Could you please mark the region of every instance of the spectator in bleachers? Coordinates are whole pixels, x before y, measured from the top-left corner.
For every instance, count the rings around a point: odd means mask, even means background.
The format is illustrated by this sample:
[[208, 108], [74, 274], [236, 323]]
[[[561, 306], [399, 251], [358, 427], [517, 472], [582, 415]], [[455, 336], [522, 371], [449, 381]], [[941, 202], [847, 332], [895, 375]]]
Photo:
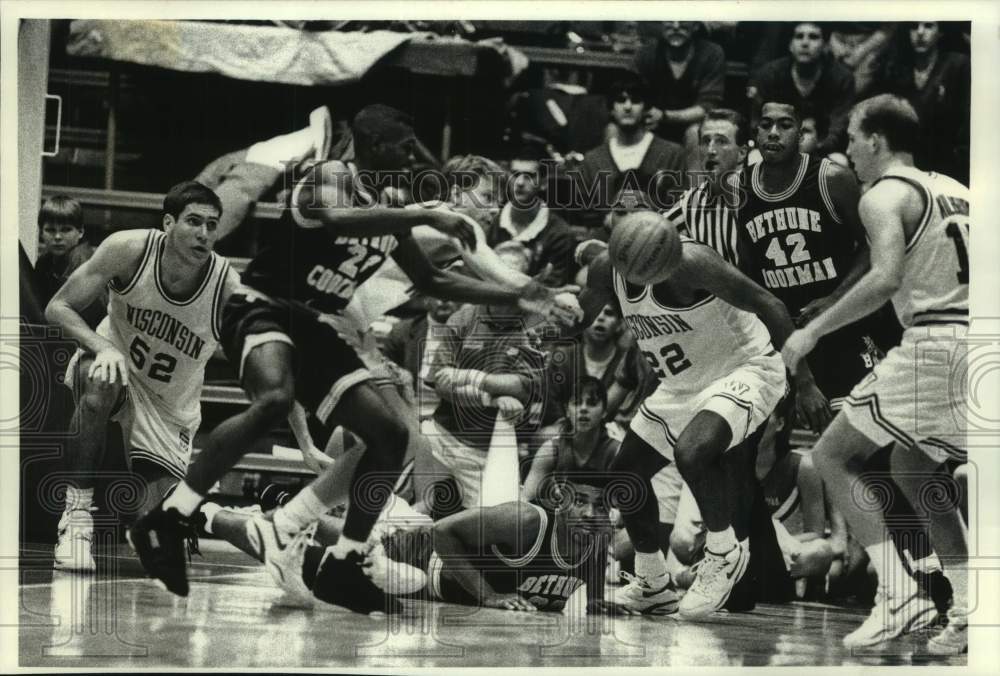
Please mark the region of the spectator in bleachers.
[[605, 389], [612, 385], [619, 364], [627, 352], [628, 346], [621, 341], [624, 325], [618, 304], [607, 304], [594, 320], [593, 324], [572, 340], [555, 345], [550, 356], [552, 390], [555, 396], [565, 401], [575, 394], [573, 388], [577, 388], [583, 377], [592, 377], [600, 380]]
[[721, 104], [724, 94], [726, 67], [725, 53], [718, 44], [696, 35], [699, 28], [698, 22], [686, 21], [662, 22], [661, 33], [654, 42], [643, 47], [636, 55], [635, 68], [651, 87], [652, 94], [649, 113], [650, 128], [666, 139], [683, 144], [689, 157], [697, 145], [697, 127], [708, 111]]
[[673, 202], [673, 196], [679, 194], [685, 187], [684, 171], [686, 167], [684, 149], [681, 145], [658, 137], [646, 128], [646, 118], [649, 107], [649, 86], [638, 77], [614, 83], [609, 94], [609, 104], [614, 132], [607, 141], [586, 153], [580, 168], [578, 195], [588, 203], [580, 204], [584, 211], [600, 215], [609, 209], [611, 200], [625, 188], [640, 190], [659, 199], [665, 207]]
[[825, 53], [829, 36], [823, 24], [802, 22], [795, 24], [789, 46], [790, 55], [770, 62], [751, 75], [747, 93], [752, 102], [752, 127], [756, 129], [760, 114], [760, 108], [764, 101], [781, 101], [793, 104], [803, 116], [812, 114], [828, 132], [817, 142], [816, 152], [823, 155], [842, 150], [846, 147], [846, 132], [849, 112], [854, 99], [854, 79], [849, 69], [831, 58]]
[[862, 100], [876, 93], [873, 88], [876, 86], [879, 72], [883, 67], [883, 62], [890, 50], [895, 27], [894, 23], [864, 22], [836, 22], [831, 25], [829, 51], [834, 58], [851, 70], [855, 83], [855, 100]]
[[[450, 473], [458, 487], [462, 506], [467, 508], [479, 505], [481, 478], [495, 423], [500, 415], [514, 422], [519, 444], [536, 431], [542, 404], [545, 355], [536, 348], [537, 341], [529, 334], [523, 313], [518, 308], [477, 305], [465, 305], [450, 316], [446, 324], [446, 337], [431, 359], [433, 364], [430, 377], [441, 400], [432, 418], [423, 423], [422, 432], [430, 442], [432, 453], [438, 464]], [[528, 252], [517, 243], [507, 243], [496, 248], [497, 256], [522, 270], [528, 264]], [[430, 494], [455, 495], [455, 488], [450, 488]], [[444, 516], [435, 504], [430, 511], [436, 516]]]
[[548, 480], [564, 481], [582, 473], [605, 474], [621, 443], [610, 438], [604, 422], [607, 403], [607, 390], [598, 378], [587, 376], [581, 379], [567, 406], [567, 415], [560, 421], [559, 434], [546, 441], [535, 455], [523, 487], [522, 498], [527, 501], [536, 500], [545, 489]]
[[884, 79], [884, 89], [908, 100], [917, 112], [920, 122], [923, 140], [915, 156], [915, 162], [928, 171], [938, 171], [967, 184], [969, 179], [971, 80], [970, 59], [966, 54], [942, 50], [942, 40], [945, 36], [941, 24], [934, 22], [912, 22], [898, 32], [896, 57], [887, 67], [887, 73]]
[[[38, 213], [38, 227], [45, 251], [38, 258], [34, 267], [35, 288], [39, 295], [38, 302], [42, 308], [46, 305], [74, 271], [93, 256], [94, 248], [84, 237], [83, 209], [79, 201], [64, 195], [56, 195], [44, 200]], [[91, 328], [95, 328], [106, 314], [107, 294], [106, 290], [80, 314]]]
[[383, 350], [386, 356], [413, 376], [416, 401], [419, 419], [423, 420], [431, 417], [439, 402], [439, 398], [434, 388], [427, 383], [432, 365], [426, 355], [434, 354], [443, 336], [445, 323], [459, 306], [453, 301], [427, 297], [423, 300], [428, 311], [414, 318], [401, 320], [394, 325], [386, 339]]
[[528, 274], [533, 276], [543, 271], [550, 263], [553, 267], [543, 282], [555, 286], [566, 284], [574, 273], [573, 255], [576, 239], [566, 222], [550, 210], [543, 198], [542, 160], [546, 157], [541, 150], [531, 145], [520, 149], [510, 161], [511, 175], [507, 183], [507, 202], [500, 211], [487, 233], [487, 243], [495, 248], [500, 243], [512, 240], [519, 242], [529, 249], [531, 258]]
[[[817, 153], [819, 140], [825, 136], [827, 132], [826, 127], [822, 125], [823, 118], [818, 118], [815, 116], [807, 116], [803, 118], [801, 126], [801, 135], [799, 143], [799, 152], [811, 155]], [[849, 161], [845, 154], [840, 152], [833, 152], [826, 155], [826, 158], [835, 163], [849, 169]]]

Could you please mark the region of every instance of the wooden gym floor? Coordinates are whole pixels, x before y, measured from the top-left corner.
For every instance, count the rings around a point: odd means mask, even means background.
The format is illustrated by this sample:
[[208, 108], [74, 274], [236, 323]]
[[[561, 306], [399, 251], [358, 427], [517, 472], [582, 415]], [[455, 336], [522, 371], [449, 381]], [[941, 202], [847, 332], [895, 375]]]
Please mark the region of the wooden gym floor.
[[[113, 547], [114, 556], [100, 557], [98, 575], [83, 576], [51, 571], [51, 546], [25, 546], [21, 561], [19, 654], [21, 667], [49, 667], [154, 669], [160, 667], [353, 668], [570, 666], [575, 667], [823, 665], [891, 665], [924, 664], [914, 653], [927, 637], [908, 637], [860, 654], [843, 649], [839, 639], [862, 621], [867, 611], [816, 604], [759, 605], [753, 613], [716, 615], [711, 622], [694, 624], [667, 617], [598, 619], [550, 613], [525, 614], [410, 600], [402, 618], [365, 617], [328, 606], [307, 610], [275, 606], [280, 593], [257, 562], [222, 542], [202, 540], [204, 558], [196, 557], [190, 568], [191, 590], [187, 599], [177, 598], [144, 577], [137, 561], [124, 546]], [[934, 664], [965, 665], [966, 657], [934, 660]]]

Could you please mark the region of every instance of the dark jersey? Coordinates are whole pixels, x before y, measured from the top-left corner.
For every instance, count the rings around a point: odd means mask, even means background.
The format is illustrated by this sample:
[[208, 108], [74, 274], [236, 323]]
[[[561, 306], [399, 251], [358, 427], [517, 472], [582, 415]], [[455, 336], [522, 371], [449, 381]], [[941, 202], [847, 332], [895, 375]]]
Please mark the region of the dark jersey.
[[[552, 511], [532, 504], [539, 512], [542, 522], [537, 538], [528, 551], [522, 556], [509, 556], [493, 545], [470, 557], [473, 564], [482, 574], [494, 591], [500, 594], [517, 593], [541, 610], [561, 611], [572, 594], [585, 584], [603, 584], [603, 572], [606, 562], [608, 542], [606, 536], [596, 535], [586, 537], [582, 546], [570, 547], [570, 551], [562, 551], [554, 531], [555, 517]], [[473, 603], [474, 599], [456, 582], [448, 576], [447, 565], [434, 555], [430, 562], [429, 578], [434, 595], [446, 601], [460, 603]]]
[[[302, 187], [316, 184], [323, 162], [308, 171], [296, 184], [290, 195], [286, 208], [277, 224], [263, 232], [261, 249], [248, 266], [242, 278], [244, 284], [277, 300], [291, 301], [324, 313], [336, 313], [342, 311], [350, 301], [356, 288], [373, 275], [398, 244], [396, 238], [390, 235], [366, 238], [357, 238], [332, 235], [318, 220], [309, 218], [300, 211], [297, 203]], [[358, 207], [373, 206], [377, 201], [360, 186], [356, 179], [349, 185], [348, 206]], [[344, 165], [355, 176], [352, 166]]]
[[763, 164], [757, 164], [743, 172], [741, 180], [745, 203], [737, 213], [741, 266], [748, 275], [783, 301], [794, 318], [810, 302], [833, 292], [853, 264], [857, 242], [854, 235], [843, 224], [842, 215], [838, 214], [829, 191], [828, 178], [834, 166], [829, 160], [813, 158], [803, 154], [799, 158], [799, 169], [791, 185], [779, 194], [765, 193], [760, 174]]

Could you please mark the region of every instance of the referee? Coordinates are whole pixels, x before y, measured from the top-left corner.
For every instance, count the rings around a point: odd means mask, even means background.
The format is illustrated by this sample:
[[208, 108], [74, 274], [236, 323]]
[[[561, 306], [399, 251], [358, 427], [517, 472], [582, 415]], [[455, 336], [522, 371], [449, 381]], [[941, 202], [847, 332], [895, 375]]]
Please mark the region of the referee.
[[719, 108], [708, 112], [699, 131], [699, 145], [703, 162], [703, 180], [696, 187], [688, 189], [673, 207], [663, 214], [681, 233], [712, 247], [728, 262], [738, 267], [739, 263], [736, 211], [738, 204], [738, 183], [736, 175], [745, 162], [749, 151], [748, 144], [749, 133], [747, 119], [735, 110]]

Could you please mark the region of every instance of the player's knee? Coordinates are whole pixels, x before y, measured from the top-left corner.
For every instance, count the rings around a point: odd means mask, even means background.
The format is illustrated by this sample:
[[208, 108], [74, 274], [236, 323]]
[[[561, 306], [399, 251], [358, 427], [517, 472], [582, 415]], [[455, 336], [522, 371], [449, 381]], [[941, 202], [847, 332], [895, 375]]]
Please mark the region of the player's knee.
[[254, 397], [251, 406], [256, 415], [263, 420], [276, 423], [287, 418], [292, 409], [294, 402], [294, 396], [292, 390], [282, 387], [274, 387], [261, 392]]
[[80, 397], [79, 404], [81, 408], [88, 416], [107, 417], [111, 412], [121, 393], [121, 387], [118, 383], [112, 384], [87, 378], [82, 378], [83, 387]]
[[363, 428], [355, 431], [364, 441], [368, 448], [377, 448], [383, 454], [391, 454], [401, 460], [405, 453], [409, 442], [409, 430], [405, 422], [400, 418], [385, 414], [381, 414], [366, 422]]
[[677, 445], [675, 449], [675, 458], [678, 469], [683, 477], [689, 482], [702, 475], [705, 470], [718, 457], [718, 450], [711, 439], [691, 439]]

